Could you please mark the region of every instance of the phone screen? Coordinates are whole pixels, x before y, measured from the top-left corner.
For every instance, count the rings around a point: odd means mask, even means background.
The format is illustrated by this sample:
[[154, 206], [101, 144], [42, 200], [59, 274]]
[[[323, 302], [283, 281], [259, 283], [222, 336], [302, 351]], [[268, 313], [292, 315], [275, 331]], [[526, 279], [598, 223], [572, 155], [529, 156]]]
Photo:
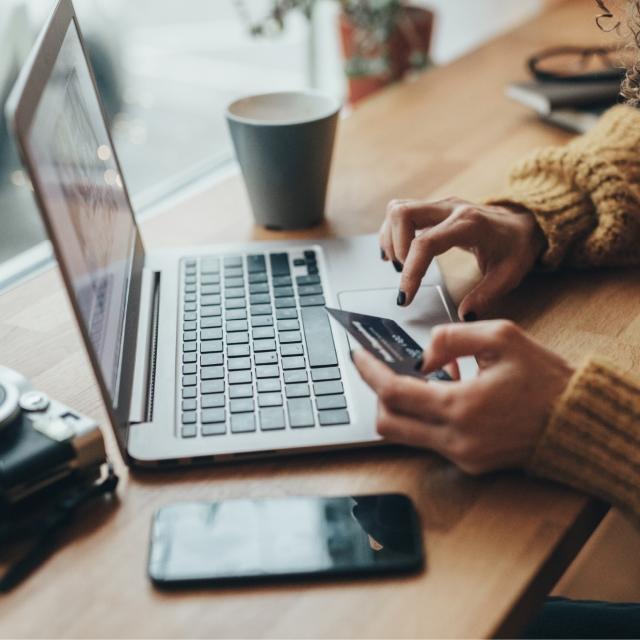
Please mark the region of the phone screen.
[[409, 498], [398, 493], [348, 497], [294, 497], [233, 500], [209, 503], [200, 502], [178, 503], [163, 507], [155, 514], [152, 525], [148, 575], [158, 584], [251, 580], [289, 576], [350, 575], [418, 570], [423, 564], [422, 540], [418, 517]]

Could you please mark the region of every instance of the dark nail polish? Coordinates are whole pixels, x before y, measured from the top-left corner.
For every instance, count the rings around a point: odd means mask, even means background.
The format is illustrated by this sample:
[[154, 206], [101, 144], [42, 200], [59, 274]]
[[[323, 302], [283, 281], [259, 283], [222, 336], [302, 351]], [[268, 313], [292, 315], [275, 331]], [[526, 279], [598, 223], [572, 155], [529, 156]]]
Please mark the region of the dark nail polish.
[[416, 361], [414, 365], [414, 369], [415, 371], [419, 371], [422, 369], [423, 363], [423, 358], [421, 357], [419, 357], [417, 361]]
[[406, 295], [404, 291], [400, 290], [398, 293], [397, 300], [397, 305], [400, 306], [404, 306], [404, 305], [406, 301]]
[[466, 322], [473, 322], [477, 320], [478, 318], [477, 314], [473, 311], [470, 311], [465, 314], [464, 313], [463, 320]]
[[382, 260], [386, 260], [387, 257], [384, 249], [381, 246], [380, 251], [380, 256]]
[[398, 273], [402, 272], [403, 266], [399, 261], [395, 260], [393, 261], [393, 265], [395, 269]]

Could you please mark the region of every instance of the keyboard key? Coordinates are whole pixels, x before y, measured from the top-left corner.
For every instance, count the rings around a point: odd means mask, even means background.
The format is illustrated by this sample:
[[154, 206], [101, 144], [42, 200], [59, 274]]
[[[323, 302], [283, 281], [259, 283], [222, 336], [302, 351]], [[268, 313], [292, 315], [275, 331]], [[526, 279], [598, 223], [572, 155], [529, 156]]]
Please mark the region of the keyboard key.
[[183, 353], [187, 353], [194, 352], [197, 350], [197, 343], [195, 342], [190, 342], [188, 343], [183, 343], [182, 348]]
[[225, 406], [225, 397], [223, 393], [217, 394], [206, 394], [201, 397], [201, 408], [203, 409], [220, 408]]
[[269, 339], [275, 337], [275, 332], [273, 327], [257, 327], [252, 329], [252, 337], [254, 340], [263, 339]]
[[209, 329], [202, 329], [200, 333], [200, 337], [202, 341], [211, 340], [220, 340], [222, 337], [222, 328], [211, 328]]
[[216, 317], [203, 317], [200, 322], [201, 329], [218, 328], [222, 326], [222, 320], [220, 316]]
[[298, 315], [297, 314], [297, 310], [294, 308], [285, 308], [283, 309], [277, 309], [276, 313], [276, 317], [278, 320], [291, 319], [297, 319]]
[[248, 324], [247, 320], [231, 320], [226, 322], [226, 331], [229, 332], [248, 331]]
[[348, 412], [345, 410], [329, 410], [327, 411], [320, 411], [318, 413], [320, 425], [325, 426], [348, 424], [350, 420]]
[[201, 277], [201, 285], [219, 285], [220, 281], [220, 277], [219, 274], [203, 274]]
[[323, 382], [318, 382], [313, 384], [314, 390], [314, 394], [317, 396], [339, 394], [343, 394], [344, 392], [342, 382], [338, 381], [325, 381]]
[[281, 344], [301, 342], [301, 333], [298, 331], [285, 331], [283, 332], [279, 332], [278, 337], [279, 335], [279, 341]]
[[197, 394], [197, 389], [194, 387], [188, 387], [182, 389], [182, 398], [195, 398]]
[[271, 315], [266, 315], [262, 316], [251, 316], [251, 323], [252, 327], [260, 327], [273, 326], [273, 319]]
[[197, 307], [197, 305], [194, 301], [189, 303], [185, 303], [184, 306], [184, 311], [187, 312], [192, 312], [196, 311]]
[[220, 295], [202, 295], [201, 298], [201, 306], [216, 305], [220, 305], [221, 301]]
[[254, 412], [254, 404], [252, 396], [249, 398], [242, 398], [234, 399], [230, 400], [230, 411], [233, 415], [233, 413], [239, 413]]
[[184, 331], [183, 334], [183, 342], [191, 342], [196, 340], [197, 338], [197, 332], [195, 331]]
[[185, 412], [195, 411], [197, 408], [197, 402], [195, 398], [193, 399], [184, 399], [182, 402], [182, 410]]
[[196, 293], [196, 288], [197, 290], [196, 284], [187, 284], [184, 289], [185, 293]]
[[272, 308], [270, 304], [259, 304], [257, 305], [252, 305], [250, 308], [250, 312], [252, 316], [261, 316], [266, 315], [271, 316], [272, 312]]
[[226, 424], [223, 422], [219, 422], [215, 423], [211, 423], [203, 424], [201, 428], [203, 436], [207, 436], [224, 435], [226, 432]]
[[220, 366], [209, 366], [207, 367], [201, 367], [200, 372], [200, 376], [202, 380], [220, 379], [224, 377], [224, 367]]
[[200, 386], [200, 390], [201, 394], [214, 394], [223, 393], [225, 384], [223, 380], [217, 379], [219, 380], [212, 380], [201, 382]]
[[264, 282], [259, 283], [251, 283], [249, 286], [249, 291], [250, 295], [268, 293], [269, 289], [268, 283]]
[[325, 298], [321, 294], [317, 296], [305, 296], [300, 298], [300, 306], [304, 308], [305, 307], [324, 307], [325, 303]]
[[195, 293], [191, 293], [191, 294], [188, 293], [184, 295], [184, 301], [187, 303], [192, 303], [196, 302], [197, 297]]
[[222, 352], [222, 341], [205, 341], [200, 343], [200, 352], [203, 353]]
[[216, 317], [221, 316], [222, 311], [220, 305], [214, 306], [201, 307], [200, 314], [201, 318], [212, 317]]
[[242, 256], [225, 256], [223, 259], [223, 264], [225, 269], [233, 267], [243, 267], [243, 261]]
[[183, 323], [183, 330], [186, 331], [191, 332], [196, 330], [197, 328], [197, 322], [193, 321], [187, 321]]
[[297, 305], [294, 297], [287, 297], [285, 298], [276, 298], [275, 303], [276, 309], [293, 308]]
[[297, 319], [292, 319], [290, 320], [279, 320], [277, 324], [278, 331], [300, 330], [300, 326]]
[[203, 285], [200, 290], [201, 295], [205, 296], [206, 295], [220, 295], [220, 285], [216, 285], [210, 284], [212, 285]]
[[253, 284], [260, 283], [266, 283], [267, 281], [267, 274], [263, 272], [259, 273], [250, 273], [248, 277], [248, 279], [249, 283]]
[[294, 297], [294, 293], [293, 288], [289, 286], [284, 286], [282, 287], [276, 287], [274, 290], [274, 298]]
[[232, 309], [230, 310], [239, 309], [246, 309], [246, 302], [244, 298], [240, 298], [238, 299], [231, 299], [225, 301], [225, 309]]
[[341, 377], [340, 371], [338, 367], [329, 367], [323, 368], [313, 369], [311, 373], [313, 382], [315, 382], [335, 380], [339, 380]]
[[197, 377], [194, 375], [187, 375], [182, 377], [182, 386], [185, 387], [189, 387], [196, 386], [197, 382]]
[[308, 275], [306, 276], [297, 276], [296, 281], [298, 286], [311, 285], [320, 284], [321, 282], [319, 275]]
[[197, 320], [197, 313], [193, 312], [185, 312], [183, 318], [184, 322], [190, 321]]
[[191, 375], [196, 373], [197, 369], [197, 368], [196, 364], [184, 364], [182, 368], [182, 373], [185, 375]]
[[188, 424], [182, 426], [181, 433], [182, 437], [186, 438], [193, 437], [197, 436], [197, 428], [196, 424]]
[[243, 384], [241, 385], [236, 385], [230, 386], [229, 393], [229, 397], [233, 399], [240, 398], [245, 398], [253, 396], [253, 386], [250, 384]]
[[252, 370], [242, 370], [240, 371], [233, 371], [229, 372], [228, 377], [228, 381], [230, 385], [237, 384], [246, 384], [251, 383], [252, 379]]
[[282, 366], [283, 370], [304, 369], [306, 365], [304, 357], [300, 356], [281, 357]]
[[308, 261], [315, 261], [316, 259], [316, 252], [313, 250], [309, 249], [304, 251], [303, 254], [307, 262]]
[[256, 365], [274, 364], [278, 364], [278, 354], [274, 350], [269, 352], [259, 352], [254, 354], [254, 360]]
[[265, 256], [261, 254], [256, 254], [252, 255], [247, 255], [247, 269], [249, 273], [264, 272], [266, 271], [266, 263]]
[[182, 412], [182, 424], [195, 424], [196, 422], [196, 413], [197, 412], [193, 411]]
[[310, 367], [323, 367], [334, 366], [338, 363], [334, 345], [332, 333], [327, 313], [322, 307], [308, 307], [301, 309], [302, 319]]
[[308, 384], [304, 383], [300, 384], [288, 384], [285, 388], [287, 398], [306, 397], [310, 397], [310, 389]]
[[249, 342], [249, 337], [248, 332], [238, 332], [234, 333], [227, 334], [227, 344], [231, 345], [234, 344], [243, 344]]
[[259, 417], [260, 415], [260, 427], [262, 431], [280, 430], [285, 428], [285, 421], [283, 408], [278, 407], [271, 407], [260, 410]]
[[274, 339], [259, 339], [253, 341], [253, 348], [255, 353], [259, 352], [274, 351], [276, 350], [276, 343]]
[[271, 297], [269, 293], [262, 293], [258, 294], [254, 294], [250, 295], [250, 305], [269, 304], [271, 300]]
[[301, 286], [298, 286], [298, 292], [299, 296], [322, 295], [323, 293], [323, 289], [321, 285], [305, 285]]
[[244, 286], [244, 279], [241, 277], [225, 277], [225, 288], [235, 288]]
[[279, 377], [279, 367], [276, 365], [257, 365], [256, 368], [256, 378], [270, 378]]
[[210, 409], [203, 409], [200, 414], [201, 422], [204, 424], [209, 423], [224, 422], [226, 417], [226, 413], [224, 408], [214, 408]]
[[[193, 273], [185, 275], [184, 279], [185, 285], [193, 285], [197, 283], [197, 279], [196, 274]], [[185, 288], [185, 292], [187, 290], [186, 286]]]
[[247, 318], [246, 309], [242, 308], [243, 309], [226, 309], [226, 320], [234, 320], [245, 319]]
[[281, 390], [281, 386], [279, 378], [268, 378], [266, 379], [261, 379], [257, 381], [257, 389], [259, 393], [265, 393], [279, 391]]
[[222, 353], [218, 352], [219, 353], [214, 353], [202, 354], [200, 358], [200, 362], [201, 366], [217, 366], [223, 364], [223, 357]]
[[258, 395], [258, 401], [259, 407], [263, 407], [282, 406], [282, 397], [281, 393], [277, 392], [270, 393], [263, 393]]
[[307, 398], [296, 398], [294, 399], [287, 400], [287, 409], [289, 417], [289, 423], [292, 428], [296, 428], [313, 427], [315, 424], [311, 401]]
[[271, 270], [272, 276], [281, 276], [288, 275], [290, 271], [288, 255], [287, 253], [271, 253], [270, 256], [270, 260]]
[[204, 274], [218, 273], [220, 269], [220, 263], [218, 258], [205, 258], [201, 260], [200, 270]]
[[308, 274], [311, 275], [316, 275], [320, 272], [319, 271], [316, 264], [309, 264], [307, 270]]
[[294, 266], [302, 266], [306, 265], [306, 261], [302, 258], [295, 258], [293, 261]]
[[240, 278], [244, 275], [244, 271], [242, 267], [238, 266], [239, 267], [233, 267], [225, 268], [224, 273], [225, 279], [236, 278]]
[[255, 421], [255, 417], [253, 413], [239, 413], [231, 415], [231, 432], [233, 433], [252, 432], [256, 430]]
[[182, 359], [183, 363], [193, 363], [197, 362], [197, 355], [194, 351], [190, 353], [185, 353], [183, 354]]
[[333, 409], [342, 409], [346, 408], [346, 399], [344, 395], [329, 395], [325, 396], [319, 396], [316, 400], [316, 405], [319, 411]]
[[307, 382], [307, 373], [305, 369], [300, 369], [294, 370], [285, 371], [283, 375], [285, 383], [288, 384], [296, 383]]
[[272, 283], [274, 288], [289, 286], [291, 286], [292, 282], [291, 277], [287, 275], [288, 276], [278, 276], [272, 278]]
[[281, 345], [280, 352], [282, 356], [294, 356], [303, 355], [303, 347], [301, 343], [286, 343]]
[[227, 361], [227, 364], [229, 371], [233, 371], [246, 370], [251, 368], [251, 359], [248, 357], [237, 357], [233, 358], [229, 358]]
[[241, 357], [250, 355], [250, 348], [248, 344], [240, 344], [236, 345], [227, 345], [227, 357]]
[[241, 287], [236, 287], [232, 288], [226, 288], [224, 293], [225, 299], [241, 298], [245, 298], [245, 289]]

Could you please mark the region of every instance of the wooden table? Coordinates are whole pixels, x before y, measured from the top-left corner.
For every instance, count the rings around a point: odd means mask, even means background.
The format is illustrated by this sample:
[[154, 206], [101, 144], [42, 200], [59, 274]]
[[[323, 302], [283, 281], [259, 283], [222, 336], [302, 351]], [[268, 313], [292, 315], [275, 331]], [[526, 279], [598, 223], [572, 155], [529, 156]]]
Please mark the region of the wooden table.
[[[481, 637], [516, 633], [595, 528], [604, 510], [596, 502], [576, 492], [512, 472], [471, 479], [429, 453], [390, 448], [336, 453], [142, 476], [130, 475], [121, 463], [120, 504], [89, 517], [65, 546], [19, 589], [0, 600], [0, 632], [3, 636], [218, 637]], [[355, 234], [377, 230], [389, 198], [458, 195], [474, 199], [498, 190], [510, 164], [533, 146], [564, 142], [569, 136], [546, 126], [503, 97], [504, 84], [523, 75], [523, 60], [534, 51], [548, 45], [592, 43], [602, 38], [593, 22], [595, 7], [577, 0], [568, 2], [455, 62], [372, 98], [341, 123], [326, 226], [294, 237]], [[422, 516], [428, 567], [422, 575], [395, 579], [168, 593], [156, 593], [145, 576], [149, 522], [154, 509], [172, 500], [301, 494], [349, 494], [401, 490], [414, 498]], [[570, 273], [531, 277], [494, 312], [514, 318], [537, 338], [575, 362], [596, 349], [628, 368], [640, 365], [639, 279], [629, 273], [611, 271], [594, 274]], [[52, 270], [0, 296], [0, 362], [22, 371], [41, 389], [105, 423], [106, 417], [56, 270]], [[204, 243], [282, 237], [253, 227], [241, 181], [236, 176], [142, 225], [148, 246]], [[468, 285], [475, 274], [468, 256], [454, 251], [444, 259], [448, 279], [457, 290]], [[119, 460], [107, 428], [111, 452]]]

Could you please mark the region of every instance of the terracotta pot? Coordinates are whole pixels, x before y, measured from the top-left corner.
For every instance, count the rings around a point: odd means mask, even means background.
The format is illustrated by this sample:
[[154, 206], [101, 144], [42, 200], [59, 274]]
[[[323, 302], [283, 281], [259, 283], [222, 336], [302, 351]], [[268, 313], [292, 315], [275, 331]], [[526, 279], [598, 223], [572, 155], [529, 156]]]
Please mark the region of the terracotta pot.
[[428, 60], [432, 35], [434, 16], [432, 12], [419, 7], [405, 6], [401, 10], [387, 43], [380, 43], [380, 47], [363, 54], [358, 41], [358, 30], [347, 15], [342, 13], [339, 19], [339, 28], [343, 54], [346, 65], [357, 56], [373, 59], [388, 56], [387, 68], [382, 72], [373, 74], [359, 73], [348, 73], [349, 101], [353, 104], [393, 82], [401, 79], [412, 66], [411, 59], [412, 55], [421, 54]]

